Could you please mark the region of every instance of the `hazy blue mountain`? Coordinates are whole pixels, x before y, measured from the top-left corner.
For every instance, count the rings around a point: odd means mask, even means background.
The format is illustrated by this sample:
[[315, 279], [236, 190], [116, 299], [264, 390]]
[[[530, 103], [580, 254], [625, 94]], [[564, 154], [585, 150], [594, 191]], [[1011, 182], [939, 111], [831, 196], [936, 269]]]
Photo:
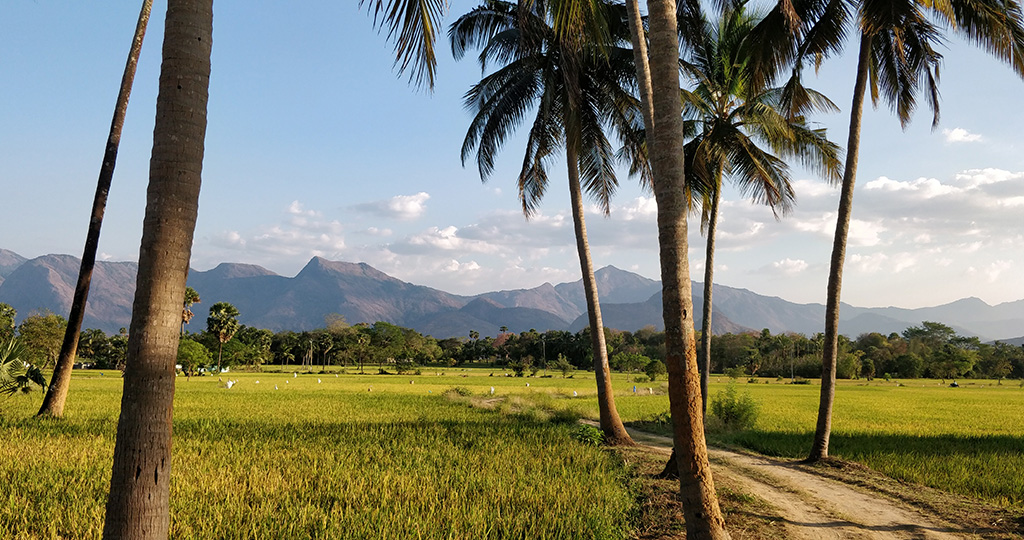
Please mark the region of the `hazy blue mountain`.
[[[0, 302], [9, 304], [17, 310], [19, 323], [27, 316], [43, 310], [48, 310], [66, 317], [69, 312], [80, 267], [80, 259], [69, 255], [45, 255], [25, 262], [10, 273], [0, 286]], [[100, 328], [108, 332], [114, 332], [129, 325], [138, 264], [129, 262], [97, 262], [92, 278], [90, 293], [83, 322], [84, 328]]]
[[[198, 291], [203, 301], [194, 308], [193, 332], [203, 329], [209, 305], [219, 301], [228, 301], [239, 307], [242, 323], [274, 330], [322, 328], [327, 314], [343, 314], [349, 323], [385, 321], [409, 327], [439, 338], [467, 335], [473, 329], [484, 335], [496, 335], [500, 326], [508, 326], [511, 331], [581, 329], [586, 323], [582, 281], [553, 285], [546, 283], [535, 288], [487, 292], [473, 297], [461, 296], [398, 280], [366, 264], [330, 261], [316, 256], [295, 277], [285, 277], [253, 264], [224, 263], [209, 271], [190, 271], [188, 283]], [[895, 308], [861, 308], [843, 304], [839, 331], [851, 337], [874, 330], [888, 335], [927, 320], [945, 323], [964, 335], [973, 335], [987, 341], [1024, 335], [1024, 300], [990, 306], [976, 298], [967, 298], [944, 305], [917, 309]], [[28, 260], [10, 251], [0, 250], [0, 271], [7, 272], [0, 284], [0, 300], [18, 309], [19, 321], [36, 310], [47, 309], [66, 316], [69, 309], [80, 260], [70, 255], [49, 255]], [[811, 335], [823, 330], [824, 306], [820, 304], [799, 304], [724, 285], [715, 285], [715, 334], [767, 328], [774, 333], [791, 331]], [[596, 271], [605, 326], [632, 331], [648, 325], [661, 326], [660, 282], [609, 266]], [[84, 325], [112, 332], [129, 325], [137, 267], [136, 263], [98, 261]], [[694, 282], [695, 320], [699, 328], [702, 284]]]

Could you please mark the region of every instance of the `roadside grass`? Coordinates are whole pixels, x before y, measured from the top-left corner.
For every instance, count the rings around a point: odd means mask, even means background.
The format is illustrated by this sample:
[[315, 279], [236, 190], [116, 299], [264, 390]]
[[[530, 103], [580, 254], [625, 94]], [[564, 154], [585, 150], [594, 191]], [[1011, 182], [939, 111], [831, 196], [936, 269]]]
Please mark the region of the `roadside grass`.
[[[175, 439], [172, 481], [172, 538], [628, 538], [635, 523], [638, 487], [619, 457], [575, 440], [570, 425], [531, 415], [470, 408], [442, 397], [443, 391], [459, 383], [455, 377], [435, 377], [431, 384], [417, 377], [352, 376], [233, 373], [220, 378], [240, 381], [229, 390], [214, 377], [178, 378], [175, 402]], [[76, 371], [65, 420], [33, 420], [38, 399], [7, 400], [0, 419], [0, 538], [96, 538], [100, 537], [120, 394], [120, 380], [115, 373], [79, 378]]]
[[[891, 382], [839, 381], [829, 450], [832, 456], [861, 463], [894, 479], [921, 484], [1019, 511], [1024, 510], [1024, 392], [1017, 384], [998, 385], [993, 381], [961, 381], [961, 388], [951, 388], [931, 379]], [[805, 457], [811, 446], [820, 389], [818, 385], [791, 385], [772, 379], [759, 379], [757, 384], [735, 383], [740, 393], [747, 392], [760, 406], [760, 414], [754, 429], [739, 432], [709, 431], [708, 440], [718, 444], [737, 445], [768, 455], [799, 459]], [[624, 399], [618, 407], [624, 419], [638, 428], [670, 435], [667, 397], [653, 396], [649, 399]], [[712, 398], [725, 387], [727, 379], [713, 377], [710, 394]]]

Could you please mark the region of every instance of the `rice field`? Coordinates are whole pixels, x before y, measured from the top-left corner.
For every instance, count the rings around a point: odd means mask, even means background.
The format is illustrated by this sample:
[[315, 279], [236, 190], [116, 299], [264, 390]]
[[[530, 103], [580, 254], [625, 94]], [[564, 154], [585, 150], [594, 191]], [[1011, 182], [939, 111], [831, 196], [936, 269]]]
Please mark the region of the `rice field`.
[[[511, 378], [491, 369], [426, 368], [422, 374], [400, 376], [283, 372], [245, 373], [177, 380], [172, 495], [172, 538], [630, 538], [639, 513], [638, 480], [622, 460], [576, 438], [573, 418], [597, 416], [593, 375]], [[949, 388], [936, 381], [842, 381], [837, 391], [831, 454], [862, 463], [891, 476], [991, 502], [1012, 509], [1024, 509], [1024, 389], [1015, 382], [961, 381], [962, 388]], [[100, 538], [122, 381], [116, 372], [76, 372], [65, 420], [33, 420], [40, 394], [0, 402], [0, 537], [24, 539]], [[756, 383], [734, 382], [760, 405], [759, 420], [750, 432], [709, 434], [712, 441], [740, 445], [775, 456], [802, 457], [809, 450], [820, 387], [760, 379]], [[669, 407], [665, 382], [641, 383], [615, 373], [617, 408], [627, 423], [662, 417]], [[447, 397], [455, 389], [479, 402], [495, 404], [493, 411]], [[712, 397], [729, 383], [724, 377], [712, 377]], [[227, 379], [239, 381], [229, 390]]]

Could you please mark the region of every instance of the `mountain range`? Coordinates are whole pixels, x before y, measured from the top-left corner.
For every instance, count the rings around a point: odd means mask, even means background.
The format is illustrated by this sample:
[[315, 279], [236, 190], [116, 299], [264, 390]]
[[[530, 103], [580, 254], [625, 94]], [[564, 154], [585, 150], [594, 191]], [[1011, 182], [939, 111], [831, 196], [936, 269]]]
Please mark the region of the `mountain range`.
[[[511, 331], [580, 330], [587, 325], [586, 304], [581, 280], [553, 285], [548, 282], [534, 288], [488, 292], [468, 297], [398, 280], [366, 264], [331, 261], [315, 256], [295, 277], [284, 277], [255, 264], [223, 263], [208, 271], [191, 270], [188, 282], [203, 298], [195, 319], [202, 325], [203, 306], [226, 300], [239, 308], [241, 323], [273, 330], [307, 330], [324, 327], [327, 314], [342, 314], [349, 323], [384, 321], [412, 328], [438, 338], [467, 335], [472, 329], [484, 336], [496, 336], [503, 325]], [[991, 306], [976, 298], [966, 298], [944, 305], [917, 309], [841, 306], [840, 331], [851, 338], [865, 332], [895, 333], [927, 320], [945, 323], [962, 335], [977, 336], [983, 340], [1015, 340], [1024, 335], [1024, 299]], [[71, 255], [47, 255], [30, 259], [0, 248], [0, 301], [16, 308], [20, 319], [41, 309], [65, 315], [69, 310], [80, 261]], [[799, 304], [737, 288], [714, 285], [713, 333], [769, 329], [772, 333], [795, 332], [811, 335], [823, 330], [824, 304]], [[605, 327], [631, 331], [650, 325], [661, 330], [661, 283], [608, 265], [596, 272]], [[84, 327], [113, 332], [129, 325], [137, 264], [130, 262], [100, 262], [96, 264]], [[703, 285], [694, 281], [693, 286], [698, 328]]]

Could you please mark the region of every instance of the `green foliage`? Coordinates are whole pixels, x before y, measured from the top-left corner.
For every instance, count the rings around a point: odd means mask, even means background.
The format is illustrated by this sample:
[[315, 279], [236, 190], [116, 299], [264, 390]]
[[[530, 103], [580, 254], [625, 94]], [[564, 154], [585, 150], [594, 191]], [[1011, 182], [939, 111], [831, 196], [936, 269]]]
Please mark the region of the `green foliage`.
[[44, 368], [55, 363], [59, 354], [68, 322], [61, 316], [48, 311], [28, 316], [18, 328], [19, 338], [25, 349], [26, 361], [39, 365]]
[[508, 367], [513, 370], [516, 377], [523, 377], [526, 371], [530, 369], [532, 365], [532, 357], [528, 357], [509, 360]]
[[39, 368], [30, 364], [25, 361], [26, 349], [17, 339], [12, 337], [0, 343], [0, 395], [10, 396], [19, 393], [28, 393], [37, 388], [46, 388], [45, 378]]
[[225, 343], [229, 341], [239, 329], [240, 325], [237, 319], [240, 313], [233, 305], [227, 302], [219, 302], [212, 305], [210, 309], [210, 314], [207, 320], [207, 331], [217, 337], [221, 343]]
[[611, 368], [619, 371], [628, 372], [632, 372], [644, 370], [647, 365], [651, 363], [652, 359], [644, 355], [632, 352], [624, 352], [613, 355], [609, 363]]
[[588, 425], [579, 425], [574, 432], [574, 438], [585, 445], [596, 446], [600, 446], [604, 441], [604, 433], [598, 428]]
[[212, 361], [212, 355], [206, 347], [192, 339], [182, 338], [179, 342], [177, 358], [177, 363], [181, 365], [183, 372], [189, 375], [193, 375], [197, 373], [199, 368], [210, 365]]
[[720, 420], [726, 428], [734, 430], [742, 430], [751, 429], [756, 423], [759, 411], [759, 407], [748, 392], [738, 393], [735, 384], [729, 384], [724, 391], [715, 395], [710, 404], [711, 414]]
[[0, 342], [4, 342], [9, 339], [13, 338], [15, 334], [15, 324], [17, 312], [13, 307], [5, 303], [0, 303]]
[[857, 377], [861, 370], [861, 362], [858, 356], [854, 354], [846, 353], [848, 354], [841, 354], [836, 367], [836, 377], [842, 379], [853, 379]]
[[571, 363], [567, 359], [564, 354], [558, 354], [558, 356], [552, 367], [556, 370], [560, 371], [563, 378], [565, 378], [573, 374], [575, 370], [575, 366]]
[[735, 366], [724, 370], [724, 374], [731, 379], [734, 380], [744, 376], [746, 373], [746, 369], [741, 366]]
[[659, 377], [667, 374], [667, 368], [663, 361], [657, 360], [653, 360], [645, 366], [645, 371], [650, 381], [655, 381]]

